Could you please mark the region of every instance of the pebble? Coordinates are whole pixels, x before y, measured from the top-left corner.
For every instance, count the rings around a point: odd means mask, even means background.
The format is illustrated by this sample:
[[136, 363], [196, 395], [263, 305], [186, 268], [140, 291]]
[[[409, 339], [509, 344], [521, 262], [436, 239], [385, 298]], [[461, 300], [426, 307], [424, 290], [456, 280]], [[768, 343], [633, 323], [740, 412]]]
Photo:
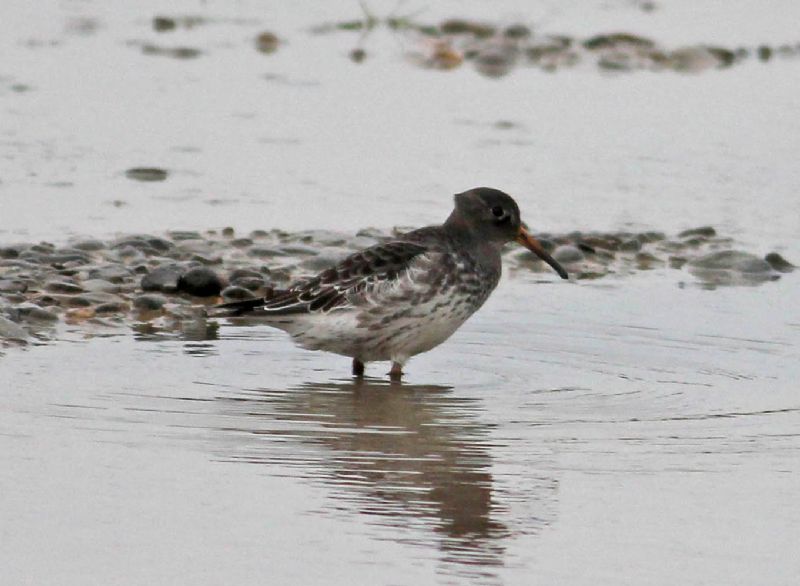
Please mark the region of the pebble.
[[[18, 293], [8, 293], [4, 295], [5, 301], [9, 303], [21, 303], [26, 301], [25, 295]], [[3, 299], [0, 299], [0, 309], [2, 309]]]
[[78, 295], [74, 296], [61, 294], [56, 294], [39, 297], [37, 300], [41, 305], [57, 305], [63, 307], [87, 307], [93, 305], [92, 301], [82, 296]]
[[262, 277], [241, 277], [235, 281], [231, 281], [232, 285], [238, 287], [246, 289], [250, 291], [256, 291], [266, 286], [266, 280]]
[[42, 321], [50, 322], [58, 320], [58, 315], [51, 311], [45, 309], [33, 303], [25, 302], [12, 307], [10, 311], [21, 320]]
[[271, 280], [275, 282], [279, 282], [283, 283], [291, 280], [293, 276], [291, 271], [287, 268], [278, 268], [270, 271], [270, 276]]
[[358, 47], [351, 50], [349, 54], [350, 59], [355, 63], [360, 64], [366, 59], [367, 55], [366, 51], [362, 47]]
[[147, 235], [137, 235], [126, 237], [116, 241], [111, 245], [111, 249], [117, 249], [129, 247], [134, 248], [149, 256], [168, 253], [175, 249], [175, 244], [172, 242], [163, 238]]
[[644, 243], [650, 243], [662, 241], [666, 239], [666, 235], [662, 232], [652, 231], [648, 231], [638, 234], [637, 237]]
[[154, 17], [152, 22], [154, 30], [158, 32], [162, 32], [174, 30], [177, 26], [176, 21], [172, 18], [160, 16]]
[[465, 34], [474, 36], [478, 38], [488, 38], [495, 34], [495, 27], [489, 24], [461, 19], [454, 18], [441, 22], [438, 29], [444, 34], [457, 35]]
[[45, 283], [45, 290], [55, 293], [70, 294], [76, 294], [84, 291], [83, 287], [73, 282], [57, 280], [50, 280]]
[[260, 53], [269, 54], [275, 52], [278, 48], [280, 44], [279, 38], [273, 32], [265, 31], [256, 36], [255, 43], [256, 48]]
[[259, 258], [271, 258], [277, 256], [283, 256], [287, 253], [274, 247], [266, 246], [253, 246], [247, 252], [248, 256]]
[[78, 241], [72, 244], [72, 247], [78, 250], [92, 252], [103, 250], [106, 246], [104, 242], [96, 239], [87, 239]]
[[93, 308], [89, 307], [84, 307], [80, 308], [75, 308], [67, 310], [65, 314], [65, 319], [69, 322], [79, 321], [88, 319], [94, 317], [95, 313]]
[[315, 273], [325, 270], [334, 266], [346, 257], [352, 251], [335, 248], [325, 250], [318, 255], [304, 260], [300, 262], [300, 266], [307, 271]]
[[284, 255], [293, 256], [315, 256], [320, 254], [319, 246], [309, 245], [311, 244], [292, 243], [294, 244], [285, 245], [281, 247], [281, 251]]
[[101, 279], [113, 283], [124, 283], [125, 281], [133, 278], [133, 274], [130, 269], [122, 265], [116, 264], [107, 265], [96, 267], [90, 269], [88, 275], [89, 279]]
[[133, 305], [137, 310], [144, 311], [157, 311], [163, 308], [167, 302], [167, 298], [161, 295], [155, 294], [142, 294], [134, 298]]
[[28, 285], [24, 282], [19, 280], [13, 279], [0, 279], [0, 293], [24, 293], [28, 289]]
[[127, 312], [129, 308], [128, 304], [123, 302], [106, 302], [96, 306], [94, 309], [96, 315], [112, 313], [118, 313]]
[[134, 260], [140, 260], [144, 258], [145, 254], [140, 250], [132, 246], [123, 246], [117, 249], [116, 256], [117, 258], [130, 262]]
[[649, 270], [654, 268], [659, 265], [663, 264], [663, 261], [654, 255], [650, 253], [646, 252], [640, 252], [635, 255], [636, 265], [640, 270]]
[[3, 316], [0, 316], [0, 338], [18, 341], [26, 341], [29, 336], [28, 332], [23, 328], [17, 324]]
[[379, 239], [373, 237], [357, 235], [343, 242], [330, 243], [331, 245], [340, 246], [346, 246], [352, 250], [361, 250], [375, 245], [379, 243]]
[[95, 278], [86, 280], [81, 283], [84, 290], [90, 292], [97, 292], [118, 293], [122, 288], [120, 284], [116, 283], [112, 283], [108, 280]]
[[631, 238], [631, 239], [623, 241], [619, 246], [619, 250], [626, 252], [637, 252], [641, 250], [642, 245], [641, 241], [635, 238]]
[[157, 182], [166, 180], [168, 173], [166, 170], [153, 167], [137, 167], [135, 168], [130, 168], [125, 171], [125, 175], [130, 179], [145, 182]]
[[221, 292], [221, 296], [227, 301], [235, 301], [255, 298], [255, 296], [250, 289], [240, 286], [233, 285], [227, 287]]
[[773, 252], [766, 255], [764, 260], [775, 270], [783, 273], [787, 273], [792, 271], [796, 268], [793, 264], [789, 262], [778, 253], [777, 252]]
[[505, 42], [494, 42], [485, 44], [474, 56], [473, 59], [475, 68], [482, 74], [491, 78], [498, 78], [504, 76], [510, 72], [516, 64], [518, 59], [519, 53], [518, 47], [514, 44]]
[[583, 261], [585, 256], [581, 250], [575, 246], [571, 245], [560, 245], [552, 253], [553, 258], [558, 261], [566, 264]]
[[768, 273], [773, 270], [769, 262], [753, 254], [732, 250], [725, 250], [711, 253], [689, 261], [691, 267], [702, 269], [721, 270], [731, 270], [743, 273]]
[[717, 234], [716, 230], [710, 226], [704, 226], [702, 227], [694, 228], [685, 230], [679, 233], [678, 237], [684, 239], [694, 237], [698, 237], [710, 238], [716, 236]]
[[72, 299], [79, 300], [93, 305], [97, 304], [118, 302], [122, 302], [125, 300], [120, 296], [112, 293], [104, 292], [87, 292], [73, 297]]
[[165, 312], [169, 315], [180, 320], [188, 320], [197, 318], [199, 315], [199, 310], [190, 305], [174, 303], [169, 303], [164, 306]]
[[184, 268], [178, 265], [173, 264], [159, 267], [146, 274], [141, 281], [141, 288], [145, 291], [156, 291], [168, 293], [174, 293], [178, 291], [178, 286], [181, 275], [185, 272]]
[[77, 253], [66, 253], [46, 254], [38, 256], [38, 261], [40, 264], [61, 265], [71, 262], [75, 262], [83, 264], [87, 264], [91, 262], [91, 258], [87, 254]]
[[263, 280], [264, 275], [256, 270], [244, 268], [239, 268], [232, 271], [228, 276], [229, 280], [232, 284], [238, 284], [238, 281], [242, 279], [252, 278], [253, 279], [259, 279]]
[[202, 235], [197, 231], [175, 230], [167, 232], [172, 240], [176, 241], [195, 240], [204, 242]]
[[679, 269], [683, 267], [688, 261], [688, 259], [684, 257], [680, 256], [670, 256], [668, 260], [670, 267], [675, 269]]
[[532, 33], [531, 29], [527, 26], [523, 24], [514, 24], [505, 28], [503, 32], [504, 36], [508, 38], [517, 39], [522, 39], [530, 37]]
[[211, 269], [204, 267], [198, 267], [189, 270], [179, 278], [178, 285], [178, 290], [191, 295], [202, 297], [206, 297], [219, 295], [223, 287], [223, 282], [219, 275]]

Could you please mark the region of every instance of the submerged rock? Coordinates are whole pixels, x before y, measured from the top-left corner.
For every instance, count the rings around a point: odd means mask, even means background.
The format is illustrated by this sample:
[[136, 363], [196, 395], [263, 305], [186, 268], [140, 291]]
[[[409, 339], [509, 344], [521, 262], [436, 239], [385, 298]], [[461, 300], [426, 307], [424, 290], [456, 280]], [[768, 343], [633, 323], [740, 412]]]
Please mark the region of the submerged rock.
[[96, 251], [102, 250], [106, 247], [105, 243], [99, 240], [95, 239], [84, 239], [76, 242], [72, 244], [72, 247], [78, 250], [91, 252]]
[[132, 279], [133, 275], [130, 269], [123, 265], [119, 264], [110, 264], [91, 268], [88, 273], [88, 277], [91, 279], [99, 279], [118, 284], [123, 283], [127, 280]]
[[133, 180], [145, 182], [157, 182], [166, 180], [168, 173], [166, 170], [153, 167], [137, 167], [126, 170], [125, 173], [126, 177]]
[[88, 292], [72, 297], [71, 299], [87, 303], [91, 305], [101, 304], [105, 303], [124, 302], [124, 298], [116, 294], [105, 292]]
[[180, 278], [186, 269], [178, 265], [172, 264], [159, 267], [146, 274], [141, 281], [141, 288], [145, 291], [156, 291], [168, 293], [174, 293], [178, 291]]
[[701, 237], [708, 238], [716, 236], [717, 232], [713, 227], [709, 226], [703, 226], [696, 228], [688, 229], [683, 231], [678, 234], [678, 237], [683, 239], [695, 237]]
[[619, 250], [626, 252], [636, 252], [640, 251], [642, 247], [642, 242], [636, 238], [632, 238], [624, 241], [619, 244]]
[[708, 286], [754, 285], [779, 278], [779, 275], [766, 260], [752, 254], [733, 250], [726, 250], [714, 252], [692, 260], [687, 263], [690, 272]]
[[0, 338], [9, 340], [20, 341], [26, 341], [29, 336], [28, 332], [23, 328], [17, 324], [3, 316], [0, 316]]
[[117, 283], [112, 283], [104, 279], [89, 279], [82, 282], [81, 284], [84, 290], [91, 292], [101, 292], [116, 293], [121, 290], [121, 285]]
[[503, 40], [499, 40], [487, 43], [474, 53], [473, 60], [475, 68], [482, 74], [491, 78], [498, 78], [504, 76], [510, 72], [516, 64], [520, 53], [519, 49], [516, 44]]
[[13, 293], [24, 293], [28, 289], [28, 285], [23, 281], [15, 279], [0, 279], [0, 293], [6, 294]]
[[195, 296], [206, 297], [219, 295], [223, 287], [223, 282], [219, 275], [212, 270], [205, 267], [200, 267], [191, 269], [180, 277], [178, 283], [178, 290]]
[[231, 282], [233, 286], [238, 287], [252, 291], [257, 291], [262, 288], [266, 286], [267, 282], [264, 278], [259, 276], [260, 277], [241, 277]]
[[76, 283], [70, 281], [60, 280], [51, 280], [45, 283], [45, 290], [56, 293], [69, 294], [75, 294], [83, 292], [84, 288]]
[[227, 287], [221, 292], [221, 296], [227, 301], [235, 301], [251, 299], [256, 297], [250, 289], [240, 286], [234, 286], [236, 285]]
[[11, 308], [10, 312], [20, 320], [46, 322], [52, 322], [58, 320], [58, 315], [35, 304], [30, 302], [25, 302]]
[[585, 256], [581, 250], [577, 246], [569, 245], [561, 245], [553, 251], [552, 255], [557, 261], [566, 264], [584, 261]]
[[134, 308], [141, 311], [157, 311], [163, 308], [163, 307], [167, 302], [167, 298], [161, 295], [155, 294], [143, 294], [134, 298], [133, 303]]
[[280, 40], [277, 35], [269, 31], [264, 31], [256, 36], [255, 43], [256, 49], [260, 52], [266, 54], [274, 53], [278, 48], [280, 44]]
[[442, 33], [450, 35], [472, 35], [478, 38], [487, 38], [493, 36], [496, 30], [494, 26], [484, 23], [462, 19], [455, 18], [443, 21], [439, 26], [439, 29]]
[[114, 313], [120, 313], [127, 312], [129, 308], [128, 304], [120, 301], [112, 301], [110, 302], [102, 303], [96, 306], [94, 309], [96, 315], [100, 315]]
[[649, 49], [654, 47], [655, 43], [650, 39], [627, 33], [614, 33], [610, 34], [604, 34], [593, 36], [583, 42], [583, 47], [589, 50], [606, 50], [611, 49], [618, 50], [623, 48], [644, 49]]
[[153, 29], [158, 32], [162, 32], [174, 30], [176, 28], [177, 24], [174, 18], [167, 17], [161, 16], [155, 16], [152, 21]]
[[796, 267], [785, 259], [777, 252], [773, 252], [766, 255], [764, 260], [775, 270], [784, 273], [792, 272]]
[[732, 250], [726, 250], [711, 253], [690, 261], [688, 266], [698, 269], [725, 270], [732, 270], [744, 273], [768, 273], [772, 271], [771, 265], [765, 260], [753, 254]]

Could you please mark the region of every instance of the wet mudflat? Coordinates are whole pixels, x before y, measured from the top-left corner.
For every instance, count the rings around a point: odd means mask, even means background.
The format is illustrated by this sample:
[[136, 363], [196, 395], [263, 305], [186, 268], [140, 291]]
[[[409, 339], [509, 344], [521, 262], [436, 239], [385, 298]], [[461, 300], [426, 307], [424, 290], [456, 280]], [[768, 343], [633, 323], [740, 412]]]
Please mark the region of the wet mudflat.
[[[0, 554], [7, 583], [56, 584], [250, 583], [325, 584], [795, 584], [800, 573], [795, 544], [800, 540], [799, 274], [784, 262], [800, 263], [800, 185], [795, 2], [625, 2], [505, 3], [488, 16], [484, 2], [441, 3], [425, 12], [393, 2], [288, 4], [252, 3], [233, 12], [190, 2], [135, 4], [110, 10], [90, 2], [47, 4], [49, 18], [31, 15], [29, 2], [9, 2], [0, 26], [6, 68], [0, 74], [0, 339]], [[350, 379], [348, 359], [296, 349], [284, 334], [261, 326], [205, 319], [203, 307], [220, 299], [257, 295], [387, 236], [395, 228], [443, 221], [453, 192], [488, 184], [514, 194], [533, 233], [543, 236], [575, 278], [563, 283], [519, 250], [508, 250], [504, 280], [488, 304], [444, 345], [410, 362], [402, 385], [386, 381], [387, 364], [370, 365], [363, 383]]]

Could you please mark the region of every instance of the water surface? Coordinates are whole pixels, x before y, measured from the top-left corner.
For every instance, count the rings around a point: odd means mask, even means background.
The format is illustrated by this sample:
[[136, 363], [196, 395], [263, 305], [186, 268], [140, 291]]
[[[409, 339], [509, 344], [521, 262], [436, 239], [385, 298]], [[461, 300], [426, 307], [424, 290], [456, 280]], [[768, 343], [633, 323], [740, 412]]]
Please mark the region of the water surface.
[[86, 575], [126, 585], [171, 580], [195, 583], [263, 579], [323, 584], [334, 578], [361, 583], [529, 583], [531, 578], [580, 584], [705, 582], [791, 584], [799, 569], [793, 555], [800, 519], [797, 503], [800, 406], [796, 392], [798, 323], [791, 320], [790, 280], [755, 288], [708, 291], [696, 286], [680, 288], [662, 276], [609, 285], [537, 284], [518, 277], [503, 284], [488, 306], [442, 347], [410, 362], [407, 382], [390, 384], [377, 364], [363, 383], [349, 379], [347, 359], [295, 349], [280, 331], [223, 325], [214, 340], [151, 339], [126, 333], [83, 340], [71, 333], [67, 340], [3, 358], [3, 485], [11, 488], [1, 507], [6, 531], [2, 547], [14, 582], [83, 583]]
[[[403, 385], [387, 383], [383, 365], [370, 365], [366, 382], [351, 381], [346, 358], [295, 349], [283, 333], [260, 327], [200, 324], [178, 337], [144, 328], [61, 326], [51, 343], [4, 349], [0, 361], [0, 555], [8, 584], [463, 584], [795, 584], [800, 573], [796, 552], [800, 536], [800, 440], [798, 276], [759, 285], [709, 288], [684, 271], [657, 270], [569, 284], [521, 271], [507, 277], [488, 304], [443, 346], [411, 361]], [[798, 62], [776, 61], [693, 75], [645, 72], [609, 76], [586, 68], [556, 74], [521, 68], [501, 79], [487, 79], [468, 67], [442, 73], [414, 68], [403, 56], [414, 41], [378, 30], [364, 42], [369, 58], [359, 66], [346, 57], [359, 40], [351, 35], [314, 36], [313, 25], [361, 15], [356, 3], [245, 3], [232, 8], [186, 1], [170, 4], [175, 15], [201, 15], [208, 23], [169, 34], [151, 28], [163, 3], [14, 2], [4, 3], [0, 42], [5, 59], [0, 78], [0, 242], [219, 227], [356, 230], [368, 226], [420, 225], [441, 221], [450, 210], [450, 193], [488, 184], [515, 194], [532, 229], [549, 231], [642, 229], [669, 233], [708, 223], [755, 255], [777, 250], [796, 263], [800, 255]], [[797, 42], [795, 2], [660, 2], [651, 14], [633, 2], [493, 3], [492, 19], [527, 22], [548, 32], [590, 35], [619, 29], [652, 36], [661, 42], [743, 44]], [[422, 15], [430, 20], [461, 15], [486, 19], [484, 2], [442, 2]], [[252, 39], [266, 29], [287, 41], [271, 56], [256, 52]], [[146, 43], [199, 50], [195, 58], [173, 58], [142, 50]], [[142, 166], [167, 170], [163, 181], [134, 181], [125, 172]], [[369, 7], [379, 14], [419, 8], [411, 3], [373, 2]]]

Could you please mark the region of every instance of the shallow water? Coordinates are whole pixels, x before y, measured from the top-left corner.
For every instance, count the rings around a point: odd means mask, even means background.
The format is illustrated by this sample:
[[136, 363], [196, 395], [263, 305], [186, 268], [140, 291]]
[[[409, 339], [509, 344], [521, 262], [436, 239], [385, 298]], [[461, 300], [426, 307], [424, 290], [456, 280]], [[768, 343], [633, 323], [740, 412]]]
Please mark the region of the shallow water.
[[259, 579], [321, 585], [334, 579], [362, 583], [530, 583], [531, 577], [575, 584], [655, 583], [792, 584], [800, 571], [794, 551], [799, 532], [800, 403], [795, 388], [800, 371], [790, 290], [797, 288], [794, 277], [764, 286], [711, 291], [670, 281], [666, 272], [605, 285], [537, 284], [519, 277], [505, 281], [488, 305], [444, 346], [412, 361], [403, 385], [386, 383], [380, 365], [372, 365], [365, 383], [351, 381], [346, 358], [298, 350], [281, 332], [222, 324], [213, 340], [168, 340], [121, 334], [84, 339], [75, 331], [65, 341], [6, 356], [3, 366], [3, 483], [4, 554], [13, 583], [83, 583], [88, 573], [98, 581], [131, 584], [167, 581], [208, 584]]
[[[568, 283], [519, 270], [507, 276], [488, 304], [443, 346], [411, 361], [403, 385], [387, 383], [383, 365], [370, 365], [365, 383], [351, 381], [347, 359], [296, 349], [283, 333], [264, 328], [199, 323], [180, 337], [138, 329], [59, 324], [50, 343], [5, 349], [0, 361], [0, 557], [8, 584], [298, 583], [409, 584], [796, 584], [798, 576], [800, 461], [800, 322], [797, 272], [758, 286], [708, 288], [685, 271], [655, 270]], [[34, 14], [28, 1], [4, 3], [0, 43], [7, 62], [0, 78], [2, 148], [0, 242], [207, 228], [358, 229], [439, 222], [449, 210], [449, 194], [483, 183], [516, 195], [532, 228], [548, 231], [642, 229], [669, 233], [709, 223], [758, 256], [775, 249], [796, 263], [800, 255], [798, 62], [745, 63], [734, 69], [692, 75], [640, 72], [612, 77], [587, 68], [553, 74], [522, 68], [497, 81], [466, 67], [445, 73], [416, 69], [402, 58], [413, 41], [377, 31], [364, 41], [369, 58], [359, 67], [346, 58], [357, 37], [311, 35], [312, 25], [360, 16], [356, 2], [279, 7], [255, 1], [231, 9], [190, 2], [173, 3], [175, 15], [204, 15], [212, 22], [172, 34], [155, 33], [150, 22], [164, 8], [157, 2], [108, 7], [91, 2], [43, 2]], [[648, 14], [629, 1], [505, 4], [491, 11], [502, 22], [527, 21], [549, 33], [594, 34], [619, 29], [652, 36], [665, 44], [795, 42], [796, 2], [662, 2]], [[486, 14], [481, 2], [443, 2], [423, 13], [426, 19]], [[175, 59], [142, 52], [145, 43], [199, 48], [197, 59]], [[271, 30], [287, 41], [272, 55], [259, 54], [251, 43], [261, 30]], [[138, 166], [166, 169], [166, 181], [132, 181], [125, 172]], [[380, 15], [397, 9], [393, 2], [369, 4]]]

